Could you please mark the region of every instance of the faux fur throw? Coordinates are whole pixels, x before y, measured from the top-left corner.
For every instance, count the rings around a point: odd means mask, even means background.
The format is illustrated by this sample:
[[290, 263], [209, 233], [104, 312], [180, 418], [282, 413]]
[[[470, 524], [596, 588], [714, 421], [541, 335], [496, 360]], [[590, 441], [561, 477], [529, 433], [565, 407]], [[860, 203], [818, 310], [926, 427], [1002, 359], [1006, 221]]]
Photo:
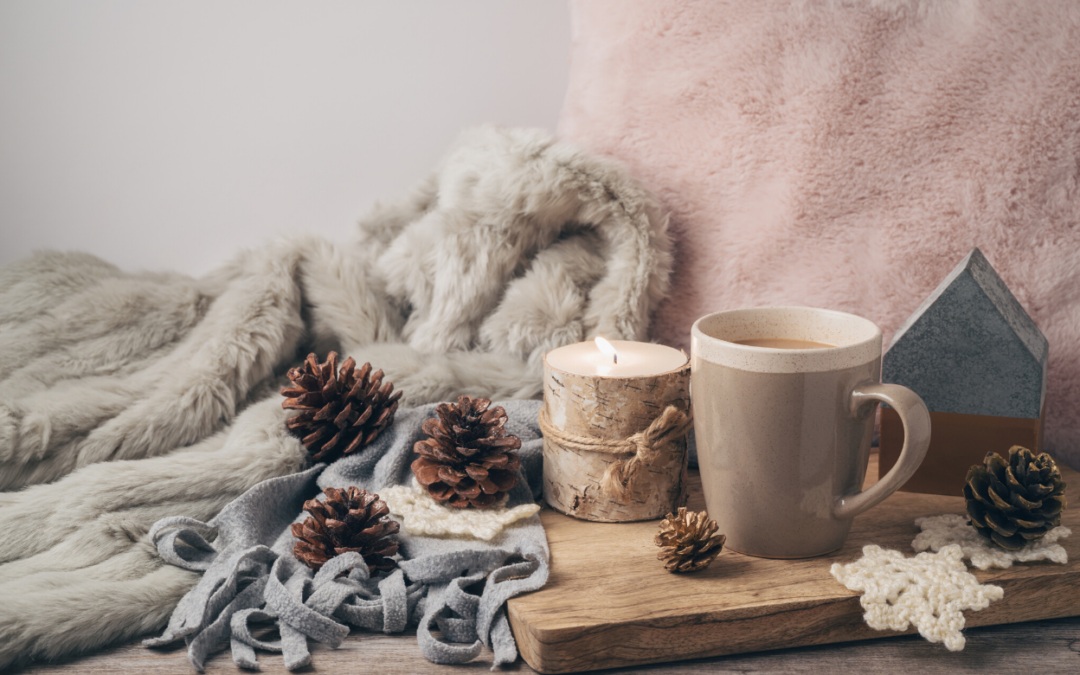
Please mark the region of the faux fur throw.
[[563, 137], [623, 161], [670, 208], [678, 261], [670, 300], [656, 314], [656, 338], [686, 348], [692, 322], [708, 312], [744, 306], [798, 304], [850, 311], [877, 322], [888, 338], [972, 248], [979, 247], [1050, 341], [1045, 436], [1048, 448], [1074, 466], [1080, 465], [1080, 3], [1073, 0], [1014, 2], [995, 0], [660, 0], [649, 2], [576, 0], [572, 3], [573, 41], [569, 86], [559, 130]]
[[[201, 581], [180, 602], [163, 637], [146, 642], [151, 647], [186, 639], [191, 663], [201, 672], [211, 651], [230, 645], [237, 666], [258, 669], [255, 648], [282, 652], [287, 669], [294, 670], [310, 664], [309, 638], [336, 647], [354, 626], [393, 634], [418, 623], [418, 641], [423, 654], [435, 663], [463, 663], [476, 658], [485, 644], [493, 649], [495, 666], [515, 661], [517, 654], [504, 603], [515, 595], [541, 587], [547, 579], [549, 553], [543, 529], [537, 514], [507, 528], [489, 542], [469, 536], [422, 536], [400, 531], [400, 569], [373, 579], [359, 554], [335, 557], [315, 575], [291, 554], [295, 540], [288, 526], [309, 516], [300, 506], [326, 488], [355, 486], [375, 493], [389, 486], [409, 484], [414, 443], [424, 438], [421, 423], [434, 415], [434, 405], [400, 411], [394, 425], [361, 453], [293, 475], [264, 481], [227, 506], [208, 524], [184, 517], [163, 518], [150, 532], [165, 560], [186, 569], [204, 572]], [[520, 482], [510, 491], [508, 507], [531, 504], [542, 495], [542, 441], [536, 421], [540, 403], [535, 401], [502, 402], [509, 416], [508, 431], [522, 438]], [[254, 636], [253, 627], [266, 628], [268, 623], [278, 627], [281, 639], [267, 642]], [[211, 544], [203, 537], [216, 534]]]
[[0, 667], [27, 658], [52, 658], [160, 628], [177, 601], [197, 579], [192, 572], [162, 565], [145, 537], [154, 521], [174, 514], [207, 522], [226, 504], [262, 480], [299, 471], [306, 464], [300, 443], [283, 431], [279, 376], [309, 351], [337, 350], [383, 369], [410, 406], [471, 394], [495, 398], [528, 398], [540, 393], [542, 352], [596, 334], [625, 339], [645, 338], [650, 311], [666, 293], [670, 263], [666, 221], [647, 194], [617, 166], [536, 131], [487, 128], [466, 132], [431, 177], [402, 202], [378, 209], [361, 224], [358, 240], [341, 244], [302, 236], [243, 253], [219, 271], [197, 280], [174, 274], [127, 274], [89, 255], [46, 253], [0, 269], [0, 491], [0, 504]]

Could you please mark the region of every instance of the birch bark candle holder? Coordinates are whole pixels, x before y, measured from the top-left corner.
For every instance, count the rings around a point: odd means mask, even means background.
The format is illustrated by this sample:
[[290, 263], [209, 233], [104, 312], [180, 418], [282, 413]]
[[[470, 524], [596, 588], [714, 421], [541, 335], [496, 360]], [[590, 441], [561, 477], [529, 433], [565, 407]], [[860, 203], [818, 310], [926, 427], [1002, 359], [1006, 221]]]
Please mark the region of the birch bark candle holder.
[[689, 389], [690, 367], [686, 353], [662, 345], [624, 341], [609, 343], [601, 338], [595, 343], [579, 343], [550, 351], [544, 358], [544, 403], [539, 418], [544, 437], [544, 493], [546, 502], [559, 512], [582, 519], [600, 522], [627, 522], [661, 518], [686, 502], [687, 464], [687, 434], [692, 426]]

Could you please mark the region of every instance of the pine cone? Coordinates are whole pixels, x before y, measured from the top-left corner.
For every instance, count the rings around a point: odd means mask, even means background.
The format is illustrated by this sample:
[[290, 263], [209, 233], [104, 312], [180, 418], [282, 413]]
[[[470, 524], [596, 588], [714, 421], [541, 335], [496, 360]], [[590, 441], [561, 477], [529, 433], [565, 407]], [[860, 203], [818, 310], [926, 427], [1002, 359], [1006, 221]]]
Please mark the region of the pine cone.
[[290, 369], [287, 374], [294, 386], [281, 389], [281, 394], [287, 397], [281, 406], [285, 409], [295, 409], [303, 412], [286, 420], [287, 427], [299, 438], [314, 462], [331, 462], [339, 457], [353, 453], [370, 443], [381, 431], [392, 423], [402, 391], [393, 392], [393, 383], [383, 383], [383, 370], [371, 374], [372, 366], [366, 362], [361, 369], [355, 369], [355, 360], [350, 357], [337, 369], [337, 352], [330, 352], [326, 362], [318, 364], [315, 354], [309, 354], [302, 367]]
[[442, 403], [436, 409], [437, 418], [425, 420], [421, 430], [430, 437], [414, 444], [414, 452], [422, 456], [412, 463], [411, 468], [419, 483], [425, 487], [435, 500], [460, 508], [486, 508], [515, 486], [518, 480], [516, 472], [520, 465], [520, 457], [513, 451], [521, 447], [520, 438], [506, 433], [504, 426], [508, 418], [504, 408], [498, 406], [489, 409], [490, 399], [460, 396], [457, 404]]
[[677, 515], [669, 513], [660, 525], [660, 531], [654, 538], [655, 545], [662, 547], [656, 558], [665, 562], [665, 568], [670, 572], [691, 572], [706, 568], [720, 553], [726, 540], [726, 535], [716, 533], [718, 526], [714, 520], [710, 519], [705, 511], [697, 512], [688, 511], [686, 507], [679, 507]]
[[974, 465], [968, 470], [964, 492], [971, 523], [980, 534], [1007, 550], [1018, 550], [1028, 542], [1040, 539], [1052, 528], [1060, 525], [1061, 514], [1067, 504], [1064, 492], [1066, 486], [1052, 458], [1044, 453], [1034, 456], [1029, 449], [1014, 445], [1009, 451], [1008, 462], [996, 453], [988, 453], [982, 465]]
[[396, 562], [389, 557], [397, 553], [399, 543], [388, 536], [399, 532], [399, 523], [389, 518], [387, 505], [376, 495], [355, 487], [345, 490], [328, 487], [323, 490], [325, 501], [314, 499], [306, 501], [303, 507], [311, 516], [302, 523], [293, 523], [291, 527], [293, 536], [300, 540], [293, 547], [294, 556], [316, 572], [331, 558], [346, 552], [356, 552], [360, 554], [371, 571], [387, 571], [396, 568]]

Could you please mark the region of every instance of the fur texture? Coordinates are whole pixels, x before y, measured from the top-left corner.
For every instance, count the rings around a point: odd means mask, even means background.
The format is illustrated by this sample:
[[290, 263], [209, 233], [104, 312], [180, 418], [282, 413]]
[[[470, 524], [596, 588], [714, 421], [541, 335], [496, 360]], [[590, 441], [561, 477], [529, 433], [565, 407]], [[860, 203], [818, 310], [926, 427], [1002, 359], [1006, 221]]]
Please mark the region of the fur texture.
[[664, 218], [647, 195], [614, 164], [595, 159], [538, 131], [487, 128], [466, 132], [435, 174], [401, 204], [379, 210], [361, 224], [359, 240], [349, 245], [298, 237], [243, 254], [209, 279], [195, 280], [173, 275], [128, 274], [84, 254], [42, 254], [3, 269], [0, 286], [0, 490], [49, 481], [96, 462], [152, 457], [195, 442], [228, 424], [262, 384], [278, 376], [306, 349], [342, 351], [384, 369], [411, 406], [464, 394], [523, 399], [540, 393], [541, 355], [549, 349], [596, 333], [623, 339], [644, 339], [650, 311], [666, 292], [671, 262]]
[[0, 503], [0, 667], [29, 658], [49, 659], [161, 628], [176, 602], [198, 578], [183, 570], [163, 569], [144, 538], [153, 522], [169, 514], [210, 520], [223, 505], [263, 479], [295, 472], [305, 463], [300, 445], [285, 432], [278, 388], [281, 374], [308, 352], [335, 349], [383, 368], [408, 407], [466, 394], [496, 398], [530, 398], [540, 393], [543, 351], [595, 334], [624, 339], [644, 339], [650, 313], [667, 291], [671, 261], [665, 217], [644, 190], [614, 163], [593, 157], [540, 131], [486, 128], [466, 132], [436, 171], [404, 201], [378, 210], [361, 223], [359, 240], [341, 245], [302, 236], [243, 253], [223, 268], [200, 280], [169, 274], [128, 274], [85, 254], [45, 253], [0, 269], [0, 491]]
[[156, 520], [180, 513], [196, 518], [213, 517], [221, 508], [260, 481], [300, 470], [305, 464], [304, 450], [283, 424], [286, 415], [277, 400], [268, 399], [247, 409], [226, 432], [219, 433], [189, 448], [162, 457], [97, 464], [83, 468], [53, 484], [34, 486], [17, 493], [4, 493], [0, 513], [0, 598], [0, 668], [32, 659], [47, 660], [140, 635], [164, 626], [177, 602], [199, 580], [199, 574], [163, 564], [146, 535]]
[[670, 209], [678, 259], [671, 298], [657, 313], [655, 336], [663, 342], [686, 348], [692, 321], [709, 312], [743, 306], [797, 304], [839, 309], [868, 317], [882, 327], [886, 339], [971, 249], [978, 245], [1047, 337], [1050, 349], [1046, 439], [1049, 448], [1074, 466], [1080, 466], [1080, 139], [1080, 4], [1067, 0], [1030, 3], [977, 0], [893, 0], [869, 2], [722, 2], [691, 0], [631, 3], [579, 0], [572, 4], [573, 38], [570, 81], [559, 133], [585, 147], [622, 160]]

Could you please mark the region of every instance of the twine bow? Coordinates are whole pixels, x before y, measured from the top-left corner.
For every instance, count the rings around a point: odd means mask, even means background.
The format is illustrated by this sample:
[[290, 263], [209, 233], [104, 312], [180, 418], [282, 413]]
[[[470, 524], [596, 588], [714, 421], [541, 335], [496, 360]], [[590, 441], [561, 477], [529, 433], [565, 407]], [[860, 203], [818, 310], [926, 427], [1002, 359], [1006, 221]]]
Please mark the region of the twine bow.
[[547, 416], [546, 406], [541, 408], [538, 421], [543, 435], [552, 439], [565, 448], [619, 455], [633, 455], [627, 458], [617, 459], [609, 464], [600, 483], [600, 490], [623, 504], [629, 500], [638, 477], [667, 444], [686, 434], [694, 422], [691, 414], [686, 413], [669, 404], [646, 429], [621, 440], [607, 440], [567, 433], [553, 426]]

